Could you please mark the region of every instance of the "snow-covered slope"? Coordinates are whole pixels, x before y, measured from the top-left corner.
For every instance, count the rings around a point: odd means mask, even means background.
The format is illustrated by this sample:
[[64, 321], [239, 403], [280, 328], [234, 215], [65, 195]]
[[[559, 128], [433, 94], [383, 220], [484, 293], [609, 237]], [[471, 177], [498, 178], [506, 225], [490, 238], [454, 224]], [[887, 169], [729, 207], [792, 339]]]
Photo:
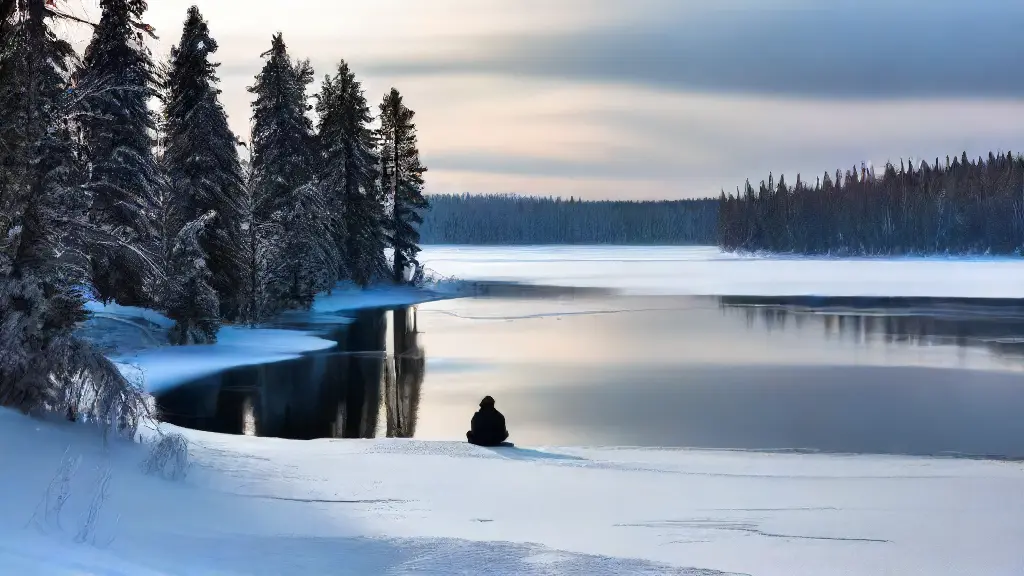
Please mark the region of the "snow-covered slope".
[[827, 258], [742, 256], [723, 252], [713, 247], [536, 246], [532, 247], [425, 246], [419, 258], [424, 265], [442, 275], [468, 280], [506, 280], [548, 285], [618, 289], [626, 293], [651, 295], [870, 296], [1012, 298], [1024, 297], [1024, 258], [949, 258], [831, 259]]
[[[1020, 463], [916, 458], [624, 449], [485, 449], [458, 443], [393, 440], [305, 442], [184, 432], [192, 441], [194, 468], [184, 483], [144, 476], [137, 465], [145, 456], [141, 445], [115, 444], [106, 452], [97, 436], [77, 425], [42, 423], [0, 410], [3, 491], [0, 496], [0, 572], [23, 574], [589, 574], [715, 574], [719, 571], [770, 576], [853, 574], [970, 574], [1007, 575], [1024, 573], [1019, 544], [1024, 538], [1024, 469]], [[83, 458], [59, 523], [31, 520], [65, 453]], [[107, 465], [112, 471], [111, 489], [89, 542], [74, 542], [100, 472]]]

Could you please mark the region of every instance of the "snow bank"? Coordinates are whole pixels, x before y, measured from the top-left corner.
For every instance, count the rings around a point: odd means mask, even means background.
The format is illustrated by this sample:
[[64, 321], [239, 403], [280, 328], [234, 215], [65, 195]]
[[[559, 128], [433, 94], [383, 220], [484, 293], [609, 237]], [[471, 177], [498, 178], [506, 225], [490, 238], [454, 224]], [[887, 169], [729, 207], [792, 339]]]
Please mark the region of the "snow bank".
[[157, 392], [199, 378], [235, 367], [276, 362], [295, 358], [304, 353], [334, 347], [336, 343], [307, 332], [293, 330], [248, 328], [225, 326], [218, 332], [218, 342], [212, 345], [168, 346], [146, 349], [130, 355], [119, 355], [112, 358], [126, 375], [142, 372], [147, 392]]
[[156, 392], [198, 378], [239, 366], [267, 363], [292, 359], [303, 353], [330, 348], [337, 344], [306, 331], [229, 326], [222, 326], [218, 334], [218, 341], [211, 345], [171, 346], [167, 344], [167, 330], [174, 325], [173, 321], [153, 310], [89, 301], [85, 306], [95, 317], [84, 333], [86, 337], [103, 345], [109, 356], [129, 379], [142, 377], [146, 390]]
[[162, 314], [153, 310], [138, 307], [126, 306], [122, 306], [115, 303], [104, 304], [94, 300], [88, 300], [85, 305], [85, 309], [95, 316], [141, 320], [165, 329], [170, 329], [175, 323]]
[[857, 296], [1024, 298], [1024, 258], [955, 258], [951, 257], [868, 259], [846, 259], [744, 256], [722, 252], [715, 247], [648, 247], [578, 246], [498, 247], [425, 246], [420, 256], [424, 265], [442, 274], [467, 280], [514, 281], [548, 285], [616, 289], [629, 294], [662, 295]]
[[[106, 452], [96, 434], [81, 426], [44, 424], [0, 410], [4, 490], [0, 494], [0, 567], [18, 574], [456, 574], [680, 574], [708, 576], [722, 572], [777, 576], [860, 574], [1021, 574], [1024, 567], [1018, 544], [1024, 540], [1024, 471], [1020, 463], [926, 458], [628, 449], [485, 449], [459, 443], [394, 440], [299, 441], [219, 435], [176, 429], [190, 439], [194, 468], [184, 482], [170, 482], [142, 474], [143, 446], [116, 443]], [[64, 454], [83, 457], [58, 526], [29, 523]], [[88, 506], [99, 472], [111, 469], [112, 489], [96, 523], [97, 545], [72, 541]]]
[[[215, 344], [174, 347], [167, 345], [167, 330], [174, 325], [173, 321], [154, 310], [88, 301], [86, 307], [94, 316], [83, 331], [84, 336], [100, 345], [129, 377], [143, 376], [147, 391], [155, 392], [234, 367], [275, 362], [296, 358], [301, 354], [331, 348], [337, 343], [320, 337], [314, 332], [288, 329], [252, 328], [226, 325], [221, 328]], [[433, 283], [429, 288], [383, 286], [364, 290], [343, 284], [330, 294], [317, 295], [311, 312], [288, 313], [285, 317], [308, 325], [340, 325], [349, 322], [344, 313], [362, 309], [412, 305], [451, 297], [456, 294], [455, 283]]]

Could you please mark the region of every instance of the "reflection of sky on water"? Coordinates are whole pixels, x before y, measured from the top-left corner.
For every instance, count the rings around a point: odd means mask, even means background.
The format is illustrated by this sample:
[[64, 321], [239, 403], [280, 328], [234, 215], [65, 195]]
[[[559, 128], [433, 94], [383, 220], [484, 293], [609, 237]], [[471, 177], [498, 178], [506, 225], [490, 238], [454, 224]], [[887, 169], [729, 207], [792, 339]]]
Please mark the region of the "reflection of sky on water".
[[597, 362], [611, 364], [684, 364], [694, 362], [737, 364], [901, 365], [982, 369], [1011, 369], [983, 351], [943, 345], [903, 346], [885, 342], [879, 334], [866, 334], [860, 338], [841, 338], [840, 324], [849, 323], [834, 316], [793, 314], [792, 321], [766, 319], [751, 310], [720, 308], [717, 299], [705, 298], [668, 297], [664, 298], [614, 298], [558, 301], [464, 299], [430, 303], [420, 307], [421, 327], [430, 362], [535, 363], [573, 364]]
[[478, 400], [484, 393], [496, 396], [518, 442], [529, 444], [656, 445], [749, 448], [813, 448], [838, 451], [934, 453], [947, 451], [1024, 455], [1024, 387], [1017, 373], [1024, 362], [993, 347], [986, 333], [1005, 335], [1016, 327], [998, 326], [999, 317], [964, 320], [858, 318], [850, 315], [787, 313], [766, 309], [722, 308], [714, 298], [578, 298], [558, 301], [480, 299], [438, 302], [420, 306], [420, 327], [428, 359], [418, 432], [420, 438], [457, 438]]

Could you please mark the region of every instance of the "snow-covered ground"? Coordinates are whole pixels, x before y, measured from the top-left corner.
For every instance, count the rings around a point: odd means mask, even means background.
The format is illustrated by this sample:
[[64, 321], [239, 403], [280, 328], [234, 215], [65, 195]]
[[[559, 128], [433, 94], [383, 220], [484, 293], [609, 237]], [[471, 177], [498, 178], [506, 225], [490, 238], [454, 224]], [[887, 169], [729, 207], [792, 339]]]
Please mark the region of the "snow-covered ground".
[[[1024, 541], [1024, 468], [1021, 463], [923, 458], [628, 449], [487, 449], [456, 443], [403, 440], [324, 440], [308, 442], [184, 432], [191, 439], [194, 464], [187, 479], [176, 482], [142, 474], [143, 445], [114, 443], [105, 450], [96, 433], [81, 425], [45, 423], [0, 410], [1, 460], [0, 573], [21, 575], [284, 574], [685, 574], [707, 576], [721, 572], [773, 576], [860, 574], [1011, 575], [1024, 573], [1020, 542]], [[65, 454], [83, 458], [67, 485], [70, 495], [61, 514], [54, 513], [60, 481], [48, 501], [45, 493]], [[103, 470], [110, 468], [110, 491], [83, 543], [76, 542]]]
[[501, 280], [560, 286], [611, 288], [625, 293], [654, 295], [869, 296], [1024, 298], [1024, 258], [957, 258], [953, 257], [852, 259], [744, 256], [722, 252], [713, 247], [536, 246], [520, 247], [425, 246], [419, 258], [424, 266], [444, 276], [452, 276], [465, 280]]

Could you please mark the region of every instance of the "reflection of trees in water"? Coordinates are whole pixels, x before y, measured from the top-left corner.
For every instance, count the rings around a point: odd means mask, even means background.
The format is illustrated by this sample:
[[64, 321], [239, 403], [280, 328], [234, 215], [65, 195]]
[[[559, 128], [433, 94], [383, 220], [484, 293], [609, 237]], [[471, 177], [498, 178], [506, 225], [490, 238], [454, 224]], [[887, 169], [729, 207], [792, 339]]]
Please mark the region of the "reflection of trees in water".
[[1004, 357], [1024, 357], [1024, 309], [1021, 304], [1000, 301], [991, 303], [948, 302], [936, 299], [932, 304], [917, 298], [900, 306], [899, 299], [886, 299], [887, 304], [880, 306], [877, 299], [865, 299], [858, 310], [857, 299], [849, 298], [835, 299], [813, 298], [813, 304], [803, 303], [797, 298], [781, 298], [774, 301], [769, 298], [722, 297], [718, 300], [724, 312], [743, 314], [749, 328], [761, 323], [769, 331], [784, 330], [791, 319], [799, 330], [808, 322], [821, 322], [825, 338], [838, 338], [863, 343], [877, 341], [918, 345], [949, 345], [984, 348]]
[[409, 438], [414, 437], [422, 384], [425, 373], [425, 357], [424, 352], [418, 341], [418, 333], [416, 308], [404, 308], [393, 311], [393, 352], [389, 357], [388, 368], [385, 372], [384, 391], [387, 415], [386, 436], [391, 437]]
[[380, 310], [367, 310], [359, 312], [347, 331], [347, 338], [339, 344], [340, 351], [330, 357], [334, 365], [330, 366], [327, 385], [323, 387], [326, 396], [318, 401], [331, 425], [328, 436], [346, 438], [374, 438], [378, 423], [378, 417], [381, 395], [381, 379], [384, 368], [384, 358], [387, 332], [386, 313]]
[[182, 426], [227, 434], [247, 434], [295, 439], [310, 439], [328, 437], [353, 438], [372, 438], [377, 434], [382, 400], [387, 411], [387, 436], [411, 437], [414, 433], [425, 364], [422, 348], [418, 344], [415, 309], [403, 309], [394, 312], [393, 355], [387, 355], [387, 313], [383, 310], [361, 310], [348, 325], [327, 337], [339, 343], [336, 349], [282, 362], [237, 368], [204, 378], [158, 395], [157, 400], [163, 420]]
[[[253, 426], [256, 435], [298, 439], [311, 439], [329, 437], [358, 438], [372, 438], [377, 425], [386, 330], [384, 311], [368, 310], [359, 312], [348, 326], [333, 333], [328, 337], [338, 343], [337, 349], [309, 355], [295, 360], [264, 365], [238, 370], [237, 374], [254, 397], [252, 414]], [[242, 424], [251, 417], [245, 412]]]

